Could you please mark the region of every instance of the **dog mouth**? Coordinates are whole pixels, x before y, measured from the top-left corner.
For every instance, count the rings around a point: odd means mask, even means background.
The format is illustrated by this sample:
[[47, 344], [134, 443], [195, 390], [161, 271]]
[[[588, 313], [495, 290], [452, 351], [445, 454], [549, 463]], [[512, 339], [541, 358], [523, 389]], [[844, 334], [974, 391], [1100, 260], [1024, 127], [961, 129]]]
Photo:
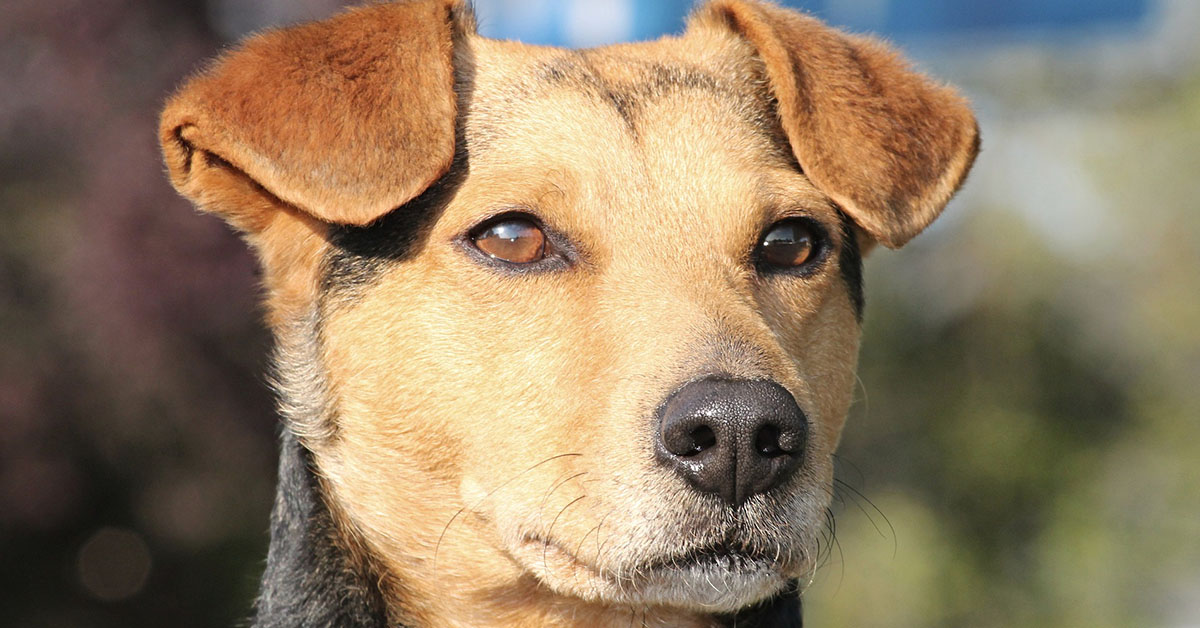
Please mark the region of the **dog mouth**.
[[[679, 552], [658, 556], [615, 568], [599, 565], [567, 549], [560, 543], [535, 536], [526, 536], [513, 553], [516, 559], [545, 583], [564, 582], [577, 592], [588, 590], [611, 601], [642, 602], [654, 601], [692, 606], [734, 608], [772, 594], [786, 585], [791, 565], [782, 551], [769, 552], [731, 541], [724, 541], [686, 548]], [[619, 592], [615, 601], [609, 594]]]
[[641, 570], [654, 572], [671, 571], [710, 570], [731, 573], [751, 573], [769, 570], [777, 570], [780, 566], [778, 553], [768, 556], [765, 552], [730, 541], [724, 541], [691, 549], [681, 554], [657, 558], [641, 566]]
[[558, 543], [535, 536], [526, 536], [521, 545], [524, 551], [518, 552], [528, 557], [532, 551], [534, 559], [547, 569], [567, 566], [573, 571], [582, 570], [590, 574], [614, 580], [632, 580], [674, 572], [707, 571], [731, 573], [751, 573], [767, 571], [778, 571], [784, 567], [779, 552], [769, 553], [736, 542], [724, 541], [691, 548], [679, 553], [655, 557], [615, 571], [595, 565], [571, 552]]

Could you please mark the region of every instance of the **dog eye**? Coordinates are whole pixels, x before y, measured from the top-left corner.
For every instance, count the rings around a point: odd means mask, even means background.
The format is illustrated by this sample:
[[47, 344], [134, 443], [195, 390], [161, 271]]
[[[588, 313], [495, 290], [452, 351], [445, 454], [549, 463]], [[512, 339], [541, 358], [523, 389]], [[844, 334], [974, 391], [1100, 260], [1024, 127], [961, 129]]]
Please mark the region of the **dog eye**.
[[527, 264], [543, 260], [546, 252], [546, 235], [533, 221], [522, 218], [503, 218], [497, 221], [486, 224], [475, 232], [470, 238], [476, 248], [493, 258], [516, 264]]
[[765, 234], [758, 246], [758, 260], [761, 265], [783, 269], [799, 267], [812, 260], [816, 255], [819, 242], [819, 230], [807, 219], [787, 219], [774, 224]]

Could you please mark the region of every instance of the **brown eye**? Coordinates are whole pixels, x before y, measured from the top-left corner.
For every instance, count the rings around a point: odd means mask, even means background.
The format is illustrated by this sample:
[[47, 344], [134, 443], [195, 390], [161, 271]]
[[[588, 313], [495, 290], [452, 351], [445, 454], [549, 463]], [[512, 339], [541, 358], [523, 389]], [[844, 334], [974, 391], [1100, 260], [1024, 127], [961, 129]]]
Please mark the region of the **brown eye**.
[[486, 226], [472, 237], [472, 241], [477, 248], [493, 258], [516, 264], [526, 264], [539, 261], [545, 257], [546, 239], [544, 232], [530, 220], [519, 218], [511, 218], [498, 221]]
[[808, 220], [790, 219], [775, 224], [767, 231], [759, 245], [758, 259], [760, 264], [778, 268], [793, 268], [801, 266], [813, 259], [817, 248], [817, 230]]

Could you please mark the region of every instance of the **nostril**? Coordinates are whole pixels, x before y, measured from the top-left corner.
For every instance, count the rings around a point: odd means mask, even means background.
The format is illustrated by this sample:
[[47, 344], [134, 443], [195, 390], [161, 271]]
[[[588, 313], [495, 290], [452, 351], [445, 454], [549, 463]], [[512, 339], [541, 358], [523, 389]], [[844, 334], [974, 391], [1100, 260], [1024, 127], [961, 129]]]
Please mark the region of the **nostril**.
[[716, 435], [710, 427], [706, 425], [700, 425], [689, 432], [689, 435], [691, 447], [687, 452], [681, 455], [690, 456], [698, 454], [714, 446], [717, 441]]
[[786, 482], [803, 462], [807, 436], [807, 419], [789, 391], [776, 382], [735, 380], [713, 377], [690, 382], [672, 394], [659, 409], [655, 443], [656, 457], [700, 492], [716, 494], [729, 506], [738, 507], [754, 495], [762, 494]]
[[762, 426], [755, 436], [754, 448], [761, 455], [768, 458], [772, 458], [785, 455], [789, 452], [784, 449], [780, 441], [780, 430], [778, 426], [771, 424]]
[[661, 442], [665, 450], [673, 456], [680, 458], [690, 458], [701, 454], [719, 445], [718, 435], [711, 425], [704, 421], [692, 421], [684, 420], [664, 426], [660, 436]]
[[805, 424], [801, 423], [796, 429], [786, 429], [776, 437], [779, 447], [784, 453], [793, 454], [797, 454], [803, 452], [807, 441], [807, 432]]

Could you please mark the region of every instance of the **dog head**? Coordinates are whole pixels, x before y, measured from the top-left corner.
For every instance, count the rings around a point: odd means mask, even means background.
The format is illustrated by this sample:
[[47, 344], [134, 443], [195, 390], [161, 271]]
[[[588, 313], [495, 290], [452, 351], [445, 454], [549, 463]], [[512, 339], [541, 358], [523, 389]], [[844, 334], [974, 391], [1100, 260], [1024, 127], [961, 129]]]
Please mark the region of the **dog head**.
[[692, 617], [737, 610], [768, 597], [812, 571], [830, 494], [832, 458], [852, 395], [862, 302], [860, 254], [877, 243], [898, 248], [932, 222], [961, 183], [978, 149], [974, 117], [958, 94], [913, 72], [878, 42], [833, 31], [810, 17], [754, 1], [714, 0], [693, 16], [683, 36], [576, 52], [479, 38], [467, 10], [455, 0], [430, 0], [360, 8], [327, 21], [258, 35], [195, 78], [166, 105], [160, 133], [172, 182], [187, 196], [239, 228], [262, 259], [285, 417], [312, 453], [332, 508], [377, 566], [383, 588], [411, 622], [451, 616], [465, 608], [516, 616], [535, 599], [542, 614], [600, 613], [618, 606], [671, 610]]

